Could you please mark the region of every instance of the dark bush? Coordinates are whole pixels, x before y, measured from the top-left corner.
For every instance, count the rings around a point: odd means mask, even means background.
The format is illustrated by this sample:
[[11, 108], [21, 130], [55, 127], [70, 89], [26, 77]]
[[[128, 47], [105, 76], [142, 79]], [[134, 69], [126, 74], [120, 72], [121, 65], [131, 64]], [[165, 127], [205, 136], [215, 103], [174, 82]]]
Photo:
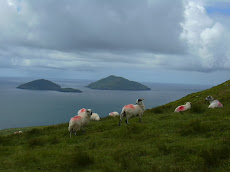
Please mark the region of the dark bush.
[[36, 138], [28, 140], [28, 143], [29, 147], [43, 146], [45, 143], [45, 141], [43, 139], [39, 138]]
[[189, 135], [198, 134], [203, 134], [207, 132], [208, 130], [208, 126], [203, 124], [202, 124], [201, 120], [197, 119], [193, 120], [192, 120], [188, 122], [189, 123], [183, 125], [180, 130], [181, 135], [185, 136]]
[[192, 106], [190, 110], [191, 113], [200, 114], [204, 113], [206, 109], [205, 107], [200, 104], [196, 104], [192, 105]]

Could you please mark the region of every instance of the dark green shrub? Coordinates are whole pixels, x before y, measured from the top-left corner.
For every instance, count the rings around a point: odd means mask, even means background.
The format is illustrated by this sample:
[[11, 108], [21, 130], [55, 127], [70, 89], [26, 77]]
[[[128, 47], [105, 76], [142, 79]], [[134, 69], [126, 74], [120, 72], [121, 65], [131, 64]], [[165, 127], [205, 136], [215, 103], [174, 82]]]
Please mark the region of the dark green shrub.
[[180, 130], [181, 135], [185, 136], [189, 135], [198, 134], [203, 134], [207, 132], [208, 130], [208, 126], [203, 124], [202, 124], [201, 120], [197, 119], [193, 120], [192, 120], [182, 126]]
[[196, 104], [192, 105], [192, 106], [190, 110], [191, 113], [200, 114], [204, 113], [205, 112], [207, 108], [206, 108], [200, 104]]
[[227, 146], [223, 145], [220, 147], [213, 147], [202, 151], [200, 156], [205, 160], [205, 165], [208, 167], [213, 167], [218, 166], [221, 161], [221, 160], [226, 159], [230, 158], [229, 157], [229, 155], [230, 151], [229, 153], [230, 148]]
[[41, 129], [33, 128], [35, 129], [33, 129], [29, 131], [28, 132], [29, 135], [40, 134], [41, 133]]
[[41, 146], [45, 145], [45, 141], [43, 139], [39, 138], [36, 138], [28, 140], [28, 144], [30, 148], [31, 147]]
[[77, 148], [72, 156], [73, 157], [69, 157], [72, 159], [71, 163], [72, 161], [72, 166], [75, 167], [85, 167], [90, 165], [94, 163], [94, 159], [85, 151], [80, 149], [83, 149], [81, 148], [77, 149], [79, 148]]

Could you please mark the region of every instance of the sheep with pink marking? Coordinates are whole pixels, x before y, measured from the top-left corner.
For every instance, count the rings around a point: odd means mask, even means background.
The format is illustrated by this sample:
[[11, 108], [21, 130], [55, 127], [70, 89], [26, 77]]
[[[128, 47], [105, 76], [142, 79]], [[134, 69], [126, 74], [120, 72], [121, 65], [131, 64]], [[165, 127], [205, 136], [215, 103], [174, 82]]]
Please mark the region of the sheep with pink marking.
[[141, 122], [141, 119], [143, 114], [145, 110], [145, 106], [143, 102], [144, 99], [137, 99], [136, 104], [137, 105], [130, 104], [123, 107], [120, 115], [119, 127], [121, 124], [123, 116], [124, 117], [126, 117], [126, 123], [129, 124], [128, 119], [132, 117], [138, 116], [139, 118], [139, 122]]
[[187, 110], [191, 108], [191, 102], [186, 102], [185, 105], [181, 105], [177, 107], [174, 111], [175, 112], [180, 112], [182, 115], [182, 112]]
[[69, 126], [68, 129], [70, 133], [70, 138], [72, 134], [72, 131], [73, 133], [74, 131], [76, 136], [76, 132], [79, 131], [81, 128], [84, 133], [85, 129], [85, 126], [90, 122], [90, 118], [92, 114], [92, 110], [91, 109], [87, 109], [86, 111], [85, 109], [84, 115], [82, 112], [81, 116], [75, 116], [71, 118], [69, 122]]
[[210, 105], [209, 104], [208, 108], [222, 108], [223, 107], [222, 103], [221, 103], [217, 100], [216, 100], [210, 95], [208, 96], [207, 96], [205, 100], [208, 101], [209, 101]]
[[100, 121], [100, 116], [96, 113], [92, 113], [91, 118], [90, 116], [90, 120], [96, 121]]
[[109, 113], [109, 116], [113, 117], [120, 116], [120, 114], [119, 113], [114, 111], [114, 112]]

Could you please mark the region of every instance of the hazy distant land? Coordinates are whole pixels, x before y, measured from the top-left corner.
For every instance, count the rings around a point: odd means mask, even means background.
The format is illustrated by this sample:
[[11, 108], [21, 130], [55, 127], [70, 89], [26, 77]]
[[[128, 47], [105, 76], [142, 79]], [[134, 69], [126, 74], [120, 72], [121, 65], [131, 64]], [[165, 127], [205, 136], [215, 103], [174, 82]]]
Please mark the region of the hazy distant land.
[[59, 85], [48, 80], [42, 79], [37, 79], [39, 80], [35, 80], [18, 86], [17, 88], [21, 89], [34, 90], [47, 90], [63, 92], [82, 92], [81, 90], [72, 88], [61, 88], [61, 86], [59, 86]]

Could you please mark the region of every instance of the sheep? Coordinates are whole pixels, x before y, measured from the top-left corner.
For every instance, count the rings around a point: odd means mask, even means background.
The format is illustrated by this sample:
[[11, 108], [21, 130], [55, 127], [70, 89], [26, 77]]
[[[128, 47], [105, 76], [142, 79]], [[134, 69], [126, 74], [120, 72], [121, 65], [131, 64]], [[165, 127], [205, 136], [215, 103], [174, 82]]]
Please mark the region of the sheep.
[[70, 119], [69, 124], [68, 130], [70, 133], [70, 138], [72, 134], [72, 132], [75, 132], [75, 136], [77, 131], [78, 131], [82, 128], [83, 133], [85, 130], [85, 126], [89, 123], [91, 115], [92, 115], [92, 111], [91, 109], [87, 109], [85, 112], [85, 114], [81, 116], [75, 116]]
[[144, 99], [137, 99], [136, 104], [137, 105], [130, 104], [123, 107], [120, 115], [119, 127], [121, 124], [123, 116], [127, 117], [126, 118], [126, 124], [129, 124], [128, 120], [131, 116], [132, 117], [138, 116], [139, 118], [139, 122], [141, 122], [141, 118], [145, 110], [145, 106], [143, 102]]
[[185, 105], [181, 105], [176, 108], [174, 112], [180, 112], [182, 115], [182, 112], [187, 110], [191, 108], [191, 102], [186, 102]]
[[99, 121], [100, 121], [100, 118], [98, 114], [96, 113], [92, 113], [91, 118], [90, 116], [90, 120]]
[[115, 117], [121, 115], [117, 112], [112, 112], [108, 114], [110, 115], [108, 116]]
[[16, 131], [16, 132], [13, 133], [15, 134], [22, 134], [24, 132], [20, 131]]
[[210, 106], [209, 104], [208, 108], [222, 108], [223, 106], [219, 101], [214, 99], [211, 95], [210, 95], [206, 97], [205, 100], [210, 102]]

